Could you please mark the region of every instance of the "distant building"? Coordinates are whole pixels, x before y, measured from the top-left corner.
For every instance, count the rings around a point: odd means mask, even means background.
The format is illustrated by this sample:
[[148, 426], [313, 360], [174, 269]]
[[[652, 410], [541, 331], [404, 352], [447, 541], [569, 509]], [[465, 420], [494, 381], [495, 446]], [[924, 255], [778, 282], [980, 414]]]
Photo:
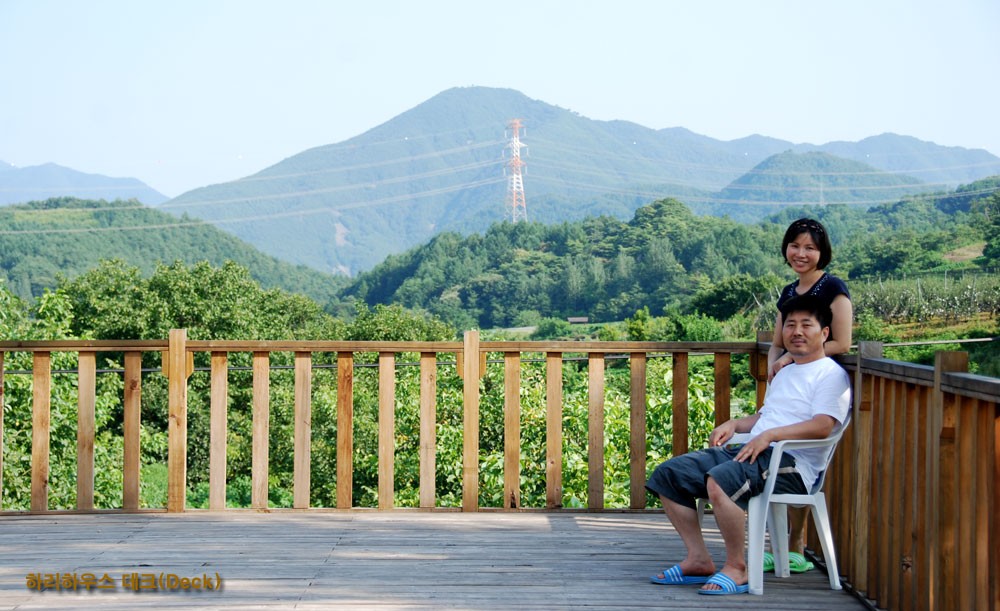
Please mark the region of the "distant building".
[[585, 324], [589, 323], [589, 317], [568, 317], [567, 320], [570, 324]]

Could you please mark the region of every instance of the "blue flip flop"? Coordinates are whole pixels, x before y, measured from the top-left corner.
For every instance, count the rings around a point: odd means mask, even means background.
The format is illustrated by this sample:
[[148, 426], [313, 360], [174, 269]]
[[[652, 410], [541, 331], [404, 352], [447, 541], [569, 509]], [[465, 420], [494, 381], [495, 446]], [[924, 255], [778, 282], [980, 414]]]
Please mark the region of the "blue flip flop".
[[679, 565], [676, 565], [671, 568], [663, 572], [664, 577], [660, 578], [654, 575], [651, 579], [652, 583], [664, 585], [685, 585], [704, 584], [709, 582], [709, 577], [705, 576], [685, 576], [682, 571]]
[[721, 589], [719, 590], [711, 590], [699, 589], [697, 593], [708, 595], [726, 595], [748, 593], [748, 584], [738, 585], [729, 577], [720, 572], [708, 579], [706, 583], [718, 585]]

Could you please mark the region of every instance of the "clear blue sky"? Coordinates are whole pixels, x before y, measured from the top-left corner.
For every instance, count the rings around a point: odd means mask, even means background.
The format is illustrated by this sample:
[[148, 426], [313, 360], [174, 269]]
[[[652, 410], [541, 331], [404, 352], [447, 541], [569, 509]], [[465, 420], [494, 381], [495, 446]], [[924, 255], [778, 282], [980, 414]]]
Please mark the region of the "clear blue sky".
[[281, 2], [0, 0], [0, 159], [21, 167], [52, 161], [81, 171], [139, 178], [167, 195], [248, 175], [307, 148], [337, 142], [366, 131], [450, 87], [472, 85], [507, 87], [596, 119], [625, 119], [653, 128], [680, 126], [726, 141], [755, 133], [800, 142], [854, 140], [889, 131], [949, 145], [984, 149], [1000, 156], [1000, 37], [1000, 3], [995, 0], [844, 0], [591, 2], [580, 0], [516, 2], [442, 1], [289, 1]]

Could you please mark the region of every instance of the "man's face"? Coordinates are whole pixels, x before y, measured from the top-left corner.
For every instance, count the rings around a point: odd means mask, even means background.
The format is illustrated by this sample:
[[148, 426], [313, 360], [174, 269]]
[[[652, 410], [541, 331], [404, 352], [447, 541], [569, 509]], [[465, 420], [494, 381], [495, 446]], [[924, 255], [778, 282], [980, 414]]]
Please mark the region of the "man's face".
[[821, 326], [820, 322], [809, 312], [793, 311], [784, 316], [782, 332], [782, 337], [785, 348], [794, 357], [800, 357], [813, 356], [818, 352], [821, 357], [823, 353], [823, 346], [829, 334], [829, 328]]

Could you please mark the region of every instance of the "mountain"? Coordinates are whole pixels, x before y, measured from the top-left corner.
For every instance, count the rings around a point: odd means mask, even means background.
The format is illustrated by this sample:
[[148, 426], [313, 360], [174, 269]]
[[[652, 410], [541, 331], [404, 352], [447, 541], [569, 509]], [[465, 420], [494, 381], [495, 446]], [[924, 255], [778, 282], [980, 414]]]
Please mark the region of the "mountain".
[[715, 197], [715, 201], [706, 205], [714, 215], [727, 215], [740, 222], [752, 222], [767, 214], [773, 213], [788, 205], [856, 204], [866, 206], [899, 201], [903, 197], [932, 190], [915, 178], [883, 171], [866, 164], [819, 151], [796, 153], [790, 151], [770, 156], [745, 174], [722, 189]]
[[37, 297], [46, 288], [57, 287], [59, 276], [72, 278], [94, 267], [102, 259], [121, 258], [148, 275], [159, 261], [166, 264], [181, 260], [189, 264], [205, 259], [217, 267], [230, 260], [250, 269], [251, 274], [265, 288], [279, 288], [307, 295], [320, 303], [326, 303], [348, 282], [345, 278], [322, 273], [304, 266], [296, 266], [262, 253], [252, 246], [203, 222], [186, 217], [180, 219], [140, 204], [136, 200], [110, 202], [69, 198], [58, 198], [0, 207], [0, 281], [5, 281], [12, 292], [23, 298]]
[[68, 196], [111, 201], [118, 199], [135, 199], [147, 205], [156, 205], [166, 201], [167, 197], [135, 178], [117, 178], [85, 173], [52, 163], [19, 168], [0, 161], [0, 205]]
[[[670, 195], [686, 202], [697, 215], [717, 212], [718, 192], [772, 155], [791, 150], [825, 149], [756, 135], [724, 142], [679, 127], [655, 130], [625, 121], [595, 121], [566, 109], [529, 98], [514, 90], [471, 87], [450, 89], [360, 135], [340, 143], [309, 149], [246, 178], [190, 191], [163, 205], [162, 209], [178, 215], [185, 212], [207, 220], [280, 258], [328, 272], [355, 273], [370, 268], [390, 254], [423, 242], [442, 231], [479, 232], [503, 218], [506, 193], [504, 174], [507, 120], [520, 117], [524, 123], [522, 160], [526, 163], [524, 180], [528, 219], [551, 223], [604, 214], [627, 220], [639, 206]], [[946, 176], [956, 185], [969, 171], [981, 177], [1000, 172], [1000, 159], [979, 150], [974, 157], [996, 165], [968, 165], [969, 151], [923, 143], [915, 149], [906, 137], [883, 135], [873, 140], [881, 147], [870, 165], [881, 170], [894, 141], [910, 146], [898, 155], [910, 173], [935, 168], [930, 177]], [[867, 154], [862, 146], [850, 154]]]

